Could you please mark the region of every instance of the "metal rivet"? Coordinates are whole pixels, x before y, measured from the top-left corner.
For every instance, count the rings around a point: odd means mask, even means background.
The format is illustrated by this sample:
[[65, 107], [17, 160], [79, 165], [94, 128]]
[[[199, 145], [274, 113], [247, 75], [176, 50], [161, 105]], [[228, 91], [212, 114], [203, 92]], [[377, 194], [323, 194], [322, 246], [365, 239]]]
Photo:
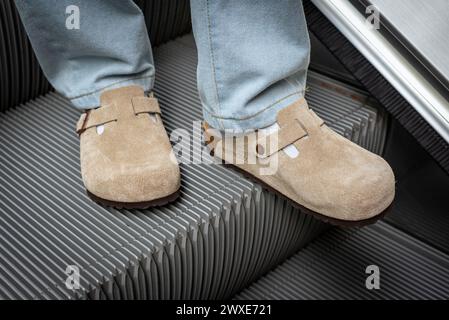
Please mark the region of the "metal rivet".
[[265, 151], [264, 147], [260, 144], [257, 144], [256, 147], [256, 152], [259, 156], [263, 156], [265, 152]]

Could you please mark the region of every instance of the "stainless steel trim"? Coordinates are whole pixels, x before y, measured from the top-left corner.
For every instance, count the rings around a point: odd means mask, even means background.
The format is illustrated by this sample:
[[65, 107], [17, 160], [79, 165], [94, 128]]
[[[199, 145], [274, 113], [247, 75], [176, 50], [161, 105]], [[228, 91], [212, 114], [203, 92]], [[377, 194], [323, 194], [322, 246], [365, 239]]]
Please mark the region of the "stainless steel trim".
[[339, 30], [391, 84], [444, 139], [449, 143], [449, 103], [418, 71], [393, 45], [376, 30], [366, 23], [365, 17], [347, 0], [311, 0], [315, 5]]

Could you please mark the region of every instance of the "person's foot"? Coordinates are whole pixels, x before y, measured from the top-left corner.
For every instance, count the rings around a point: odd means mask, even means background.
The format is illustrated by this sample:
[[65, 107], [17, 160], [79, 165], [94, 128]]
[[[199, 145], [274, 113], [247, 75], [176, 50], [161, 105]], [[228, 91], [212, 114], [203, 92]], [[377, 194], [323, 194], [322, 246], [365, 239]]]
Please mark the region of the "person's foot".
[[162, 122], [158, 101], [153, 97], [146, 97], [142, 88], [135, 86], [130, 86], [103, 92], [101, 96], [101, 107], [84, 112], [77, 124], [77, 132], [80, 136], [80, 153], [82, 177], [89, 196], [95, 201], [104, 205], [120, 208], [139, 209], [165, 204], [176, 199], [179, 193], [180, 181], [180, 174], [179, 167], [172, 153], [172, 147]]
[[243, 172], [247, 176], [259, 182], [267, 188], [293, 201], [295, 205], [304, 211], [336, 225], [357, 226], [368, 224], [377, 221], [389, 208], [395, 196], [395, 179], [392, 170], [386, 161], [380, 157], [362, 148], [332, 131], [308, 106], [305, 100], [301, 99], [278, 113], [277, 118], [278, 131], [270, 134], [262, 130], [243, 135], [221, 136], [220, 132], [204, 124], [205, 139], [215, 156]]

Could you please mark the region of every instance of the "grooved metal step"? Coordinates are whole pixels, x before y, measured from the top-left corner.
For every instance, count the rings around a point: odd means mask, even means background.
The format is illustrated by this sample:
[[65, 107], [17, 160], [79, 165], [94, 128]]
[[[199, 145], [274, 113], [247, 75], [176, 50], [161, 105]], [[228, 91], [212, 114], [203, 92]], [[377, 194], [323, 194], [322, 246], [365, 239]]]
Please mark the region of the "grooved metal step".
[[[449, 256], [427, 245], [384, 222], [378, 222], [377, 224], [360, 229], [347, 230], [334, 228], [249, 287], [237, 295], [235, 299], [367, 299], [449, 299], [449, 286], [447, 278], [449, 271]], [[366, 268], [371, 265], [379, 267], [380, 290], [368, 290], [365, 283], [368, 276], [365, 272]]]
[[38, 63], [14, 5], [14, 0], [0, 1], [0, 111], [26, 101], [49, 91], [50, 87], [42, 72]]
[[396, 197], [394, 210], [385, 217], [385, 221], [405, 232], [438, 249], [449, 255], [449, 205], [447, 198], [449, 187], [449, 177], [446, 173], [414, 140], [409, 134], [396, 123], [392, 123], [388, 146], [385, 151], [385, 157], [392, 166], [396, 177]]
[[[73, 128], [80, 114], [57, 94], [51, 93], [0, 115], [0, 299], [78, 299], [82, 298], [101, 299], [181, 299], [228, 298], [286, 259], [327, 229], [327, 225], [299, 212], [283, 200], [253, 184], [232, 171], [217, 165], [182, 165], [182, 194], [179, 201], [161, 208], [146, 210], [117, 210], [98, 206], [86, 197], [80, 175], [78, 140]], [[192, 122], [202, 118], [196, 87], [196, 53], [192, 38], [188, 36], [162, 46], [155, 51], [157, 74], [155, 92], [160, 101], [165, 125], [169, 132], [181, 127], [191, 133]], [[312, 73], [308, 97], [313, 107], [332, 127], [379, 154], [383, 148], [387, 116], [369, 104], [366, 94]], [[74, 265], [80, 268], [80, 289], [73, 291], [65, 287], [67, 265]]]

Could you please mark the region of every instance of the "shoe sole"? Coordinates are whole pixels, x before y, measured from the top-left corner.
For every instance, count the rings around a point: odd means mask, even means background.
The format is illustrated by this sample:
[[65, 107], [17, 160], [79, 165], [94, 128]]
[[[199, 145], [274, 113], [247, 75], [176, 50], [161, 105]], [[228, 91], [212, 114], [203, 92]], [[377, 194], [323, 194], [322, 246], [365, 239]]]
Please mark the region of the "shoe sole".
[[128, 210], [137, 209], [141, 209], [139, 210], [147, 209], [151, 207], [156, 207], [163, 206], [176, 200], [180, 195], [180, 190], [179, 190], [165, 197], [149, 201], [137, 202], [117, 202], [104, 199], [97, 196], [86, 190], [88, 197], [95, 202], [101, 205], [108, 207], [112, 207], [118, 209], [130, 209]]
[[351, 220], [345, 220], [329, 217], [314, 211], [298, 203], [275, 189], [266, 183], [255, 176], [232, 164], [224, 162], [223, 163], [224, 166], [236, 171], [240, 173], [245, 177], [254, 182], [260, 185], [265, 189], [292, 203], [293, 206], [298, 209], [302, 212], [306, 214], [310, 215], [324, 222], [335, 226], [346, 227], [361, 227], [369, 225], [374, 223], [385, 216], [393, 207], [393, 202], [383, 211], [377, 215], [370, 218], [369, 219], [353, 221]]

